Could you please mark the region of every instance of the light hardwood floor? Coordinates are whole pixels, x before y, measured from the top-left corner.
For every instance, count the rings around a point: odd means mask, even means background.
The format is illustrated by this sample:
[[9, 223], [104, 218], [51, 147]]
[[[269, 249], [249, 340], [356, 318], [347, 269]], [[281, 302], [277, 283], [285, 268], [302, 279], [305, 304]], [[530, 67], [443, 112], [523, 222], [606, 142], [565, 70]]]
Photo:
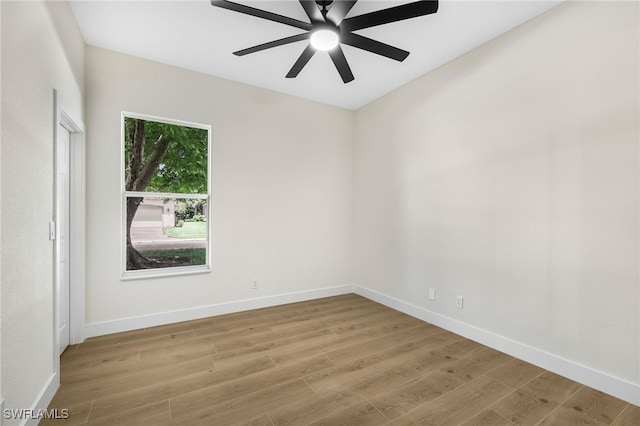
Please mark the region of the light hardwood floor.
[[94, 338], [66, 350], [61, 358], [61, 385], [49, 408], [68, 409], [71, 416], [66, 420], [44, 420], [39, 424], [170, 425], [465, 425], [640, 425], [640, 408], [356, 295], [341, 296], [209, 318]]

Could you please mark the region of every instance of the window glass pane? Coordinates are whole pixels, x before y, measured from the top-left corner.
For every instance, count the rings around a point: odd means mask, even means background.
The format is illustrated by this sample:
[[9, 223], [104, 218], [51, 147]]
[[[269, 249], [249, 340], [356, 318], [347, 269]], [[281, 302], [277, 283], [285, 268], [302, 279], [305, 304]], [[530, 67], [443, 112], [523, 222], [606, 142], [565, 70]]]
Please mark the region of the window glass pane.
[[202, 199], [174, 198], [159, 198], [126, 196], [127, 214], [127, 270], [180, 267], [202, 265], [207, 265], [207, 239], [208, 233], [207, 214], [208, 208], [206, 200]]
[[[210, 127], [205, 125], [178, 123], [168, 120], [123, 115], [124, 196], [125, 224], [125, 242], [124, 277], [145, 277], [144, 270], [163, 270], [171, 274], [174, 268], [178, 273], [208, 270], [209, 235], [207, 218], [209, 209], [207, 204], [209, 183], [208, 175]], [[134, 274], [125, 274], [129, 271], [139, 271]]]
[[196, 194], [194, 193], [206, 194], [208, 185], [208, 131], [209, 130], [130, 117], [124, 118], [125, 191]]

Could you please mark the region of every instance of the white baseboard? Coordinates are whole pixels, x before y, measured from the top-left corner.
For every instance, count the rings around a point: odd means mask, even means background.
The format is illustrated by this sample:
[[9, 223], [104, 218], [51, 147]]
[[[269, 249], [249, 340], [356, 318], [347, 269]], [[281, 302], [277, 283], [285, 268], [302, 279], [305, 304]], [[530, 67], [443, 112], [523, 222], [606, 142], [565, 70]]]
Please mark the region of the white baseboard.
[[85, 325], [84, 334], [86, 338], [168, 324], [249, 310], [305, 301], [327, 297], [353, 293], [353, 286], [346, 285], [336, 287], [270, 296], [205, 306], [141, 316], [89, 324]]
[[635, 405], [640, 405], [640, 385], [629, 382], [536, 348], [457, 320], [369, 289], [355, 285], [353, 291], [357, 294], [424, 321], [465, 337], [545, 369], [619, 398]]
[[[37, 398], [32, 407], [32, 412], [36, 413], [41, 412], [47, 409], [55, 394], [59, 386], [59, 376], [54, 372], [49, 378]], [[37, 418], [27, 418], [20, 424], [23, 426], [37, 426], [40, 420]]]

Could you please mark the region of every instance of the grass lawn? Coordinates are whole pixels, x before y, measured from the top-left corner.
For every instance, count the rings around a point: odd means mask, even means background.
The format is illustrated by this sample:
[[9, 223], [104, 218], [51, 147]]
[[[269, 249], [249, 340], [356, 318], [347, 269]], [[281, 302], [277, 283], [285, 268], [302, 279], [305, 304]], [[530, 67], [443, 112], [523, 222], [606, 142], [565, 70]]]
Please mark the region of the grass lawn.
[[163, 229], [164, 235], [168, 237], [188, 239], [201, 238], [206, 238], [207, 234], [207, 226], [206, 222], [185, 222], [182, 227], [165, 228]]
[[156, 250], [141, 251], [140, 253], [147, 258], [151, 260], [155, 260], [161, 262], [165, 262], [171, 265], [166, 266], [181, 266], [204, 265], [206, 264], [206, 248], [193, 248], [191, 249]]

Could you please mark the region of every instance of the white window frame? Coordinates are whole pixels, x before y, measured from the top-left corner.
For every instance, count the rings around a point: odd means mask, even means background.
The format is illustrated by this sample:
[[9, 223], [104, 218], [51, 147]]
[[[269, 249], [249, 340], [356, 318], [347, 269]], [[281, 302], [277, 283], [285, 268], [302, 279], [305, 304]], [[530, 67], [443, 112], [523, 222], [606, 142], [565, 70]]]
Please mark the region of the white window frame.
[[[121, 114], [121, 144], [120, 148], [121, 166], [121, 239], [120, 243], [121, 249], [121, 280], [128, 280], [207, 273], [211, 273], [211, 242], [212, 238], [211, 221], [211, 185], [212, 179], [211, 175], [212, 165], [212, 126], [204, 124], [124, 111]], [[207, 194], [189, 194], [171, 193], [126, 191], [125, 186], [126, 161], [125, 156], [125, 118], [133, 118], [207, 130], [208, 137], [207, 146]], [[127, 271], [127, 256], [126, 237], [127, 233], [126, 202], [127, 197], [167, 198], [190, 199], [206, 199], [206, 225], [207, 231], [205, 264], [201, 265], [159, 268], [155, 268]]]

